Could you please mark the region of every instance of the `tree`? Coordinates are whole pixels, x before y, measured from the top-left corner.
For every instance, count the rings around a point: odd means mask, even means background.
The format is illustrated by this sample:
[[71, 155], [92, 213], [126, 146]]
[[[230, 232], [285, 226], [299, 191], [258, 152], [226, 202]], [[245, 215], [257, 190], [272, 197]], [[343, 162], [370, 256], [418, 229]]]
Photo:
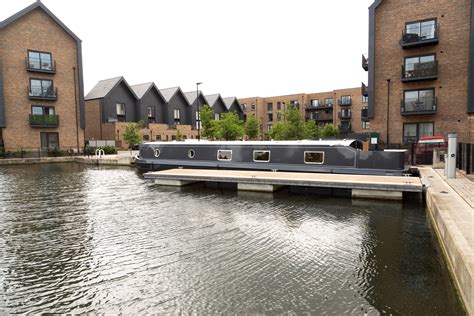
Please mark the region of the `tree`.
[[236, 140], [240, 138], [244, 135], [244, 130], [243, 123], [235, 112], [226, 112], [221, 115], [221, 119], [218, 121], [214, 121], [216, 125], [216, 133], [218, 138], [226, 140]]
[[126, 127], [123, 136], [124, 141], [128, 144], [130, 149], [131, 149], [136, 145], [140, 144], [142, 142], [142, 138], [139, 131], [141, 126], [140, 122], [138, 123], [131, 122], [126, 125]]
[[245, 134], [247, 135], [249, 139], [256, 139], [259, 133], [260, 127], [260, 123], [258, 119], [256, 117], [255, 113], [252, 113], [245, 124]]
[[334, 138], [339, 136], [339, 130], [332, 124], [326, 124], [323, 128], [321, 133], [322, 137], [327, 138]]
[[304, 125], [303, 119], [301, 118], [300, 111], [295, 107], [289, 107], [285, 112], [284, 116], [285, 120], [285, 139], [290, 140], [297, 140], [305, 138], [305, 134]]
[[285, 139], [286, 131], [285, 123], [278, 123], [274, 125], [269, 133], [270, 138], [274, 140], [283, 140]]
[[305, 133], [305, 138], [312, 139], [318, 138], [320, 134], [319, 128], [315, 121], [313, 120], [309, 120], [305, 123], [304, 127]]
[[214, 119], [213, 121], [214, 115], [214, 110], [207, 105], [205, 105], [200, 108], [200, 114], [199, 112], [201, 124], [201, 136], [206, 138], [211, 139], [216, 137], [216, 125]]
[[181, 141], [183, 137], [183, 135], [179, 129], [177, 127], [176, 132], [176, 139], [177, 141]]

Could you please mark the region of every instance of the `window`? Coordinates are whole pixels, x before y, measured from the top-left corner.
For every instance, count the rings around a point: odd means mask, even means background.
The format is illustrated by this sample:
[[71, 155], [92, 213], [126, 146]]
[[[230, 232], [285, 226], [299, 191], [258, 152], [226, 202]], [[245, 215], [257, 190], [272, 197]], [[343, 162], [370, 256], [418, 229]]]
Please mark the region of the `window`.
[[278, 111], [282, 110], [282, 102], [277, 102], [277, 109]]
[[149, 135], [143, 135], [143, 140], [145, 141], [149, 141], [150, 137], [149, 139]]
[[330, 98], [325, 98], [325, 101], [324, 102], [325, 106], [332, 107], [333, 105], [333, 99], [332, 97]]
[[49, 71], [53, 70], [52, 58], [51, 53], [34, 51], [28, 51], [28, 68], [30, 69], [43, 70]]
[[155, 117], [155, 108], [151, 106], [148, 106], [147, 108], [148, 118], [150, 119], [154, 119]]
[[315, 99], [310, 101], [311, 107], [317, 107], [321, 104], [320, 103], [318, 99]]
[[344, 95], [342, 96], [341, 97], [341, 105], [350, 105], [351, 103], [351, 96], [349, 95]]
[[435, 55], [433, 54], [431, 55], [421, 56], [409, 57], [405, 58], [404, 73], [404, 78], [409, 78], [427, 76], [431, 75], [435, 75], [434, 71], [435, 69]]
[[267, 103], [267, 111], [273, 111], [273, 104], [274, 103], [271, 102]]
[[253, 151], [253, 161], [256, 162], [269, 162], [270, 160], [270, 151], [262, 151], [257, 150]]
[[362, 121], [362, 129], [369, 129], [370, 127], [370, 122], [368, 121]]
[[159, 157], [161, 153], [160, 149], [156, 148], [155, 150], [154, 148], [154, 155], [155, 157]]
[[253, 112], [256, 108], [256, 105], [255, 104], [251, 104], [251, 109]]
[[405, 123], [403, 126], [403, 139], [404, 143], [411, 142], [415, 142], [417, 141], [419, 137], [428, 136], [433, 136], [434, 134], [434, 123], [432, 122], [425, 122], [421, 123]]
[[216, 120], [216, 121], [220, 119], [220, 113], [214, 113], [214, 120]]
[[180, 110], [178, 109], [174, 109], [174, 118], [175, 120], [179, 120], [180, 118]]
[[351, 116], [351, 110], [349, 109], [341, 109], [341, 118], [350, 118]]
[[36, 115], [55, 115], [55, 109], [54, 107], [46, 106], [33, 105], [31, 109], [31, 114]]
[[277, 121], [281, 121], [282, 120], [282, 116], [281, 113], [277, 113], [276, 117], [277, 119]]
[[273, 121], [273, 114], [269, 113], [268, 115], [267, 113], [267, 121], [271, 121], [269, 122]]
[[304, 154], [304, 163], [309, 164], [323, 164], [324, 162], [324, 152], [318, 151], [305, 151]]
[[189, 149], [191, 150], [188, 150], [188, 156], [191, 160], [192, 159], [195, 157], [195, 151], [193, 149]]
[[232, 159], [232, 150], [218, 150], [217, 155], [217, 159], [220, 161], [231, 161]]
[[156, 135], [155, 137], [156, 141], [161, 141], [161, 135]]
[[297, 100], [291, 100], [290, 103], [290, 105], [296, 108], [299, 108], [299, 101]]
[[403, 104], [404, 104], [403, 112], [422, 111], [431, 111], [436, 109], [436, 105], [434, 93], [435, 93], [434, 89], [428, 89], [424, 90], [416, 90], [404, 91], [404, 100]]
[[364, 103], [368, 103], [368, 96], [364, 96], [363, 94], [362, 98], [362, 102]]
[[56, 96], [55, 92], [54, 91], [53, 81], [51, 80], [37, 79], [30, 79], [30, 96], [48, 97], [52, 97]]
[[116, 110], [117, 120], [120, 122], [124, 122], [125, 120], [125, 104], [123, 103], [116, 103]]
[[416, 35], [418, 37], [422, 40], [432, 39], [436, 37], [436, 22], [435, 18], [430, 20], [414, 22], [407, 23], [405, 28], [406, 32], [406, 34]]
[[246, 111], [247, 110], [245, 102], [244, 104], [241, 104], [243, 111]]
[[176, 135], [172, 135], [171, 138], [172, 141], [176, 141]]
[[270, 124], [271, 125], [267, 125], [267, 131], [270, 132], [272, 131], [272, 125]]
[[55, 132], [42, 132], [40, 133], [41, 143], [41, 148], [44, 149], [48, 149], [59, 148], [59, 133]]
[[200, 112], [196, 111], [195, 113], [195, 117], [196, 121], [199, 121], [200, 119]]

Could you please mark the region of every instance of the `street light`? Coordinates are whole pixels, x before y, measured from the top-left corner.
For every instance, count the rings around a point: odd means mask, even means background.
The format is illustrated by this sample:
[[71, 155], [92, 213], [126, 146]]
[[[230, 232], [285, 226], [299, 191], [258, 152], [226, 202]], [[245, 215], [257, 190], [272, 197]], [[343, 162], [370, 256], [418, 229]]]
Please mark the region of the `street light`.
[[199, 85], [203, 84], [201, 83], [203, 82], [197, 82], [196, 85], [196, 93], [197, 111], [197, 116], [196, 118], [198, 130], [198, 141], [200, 141], [200, 133], [201, 125], [200, 112], [199, 95]]

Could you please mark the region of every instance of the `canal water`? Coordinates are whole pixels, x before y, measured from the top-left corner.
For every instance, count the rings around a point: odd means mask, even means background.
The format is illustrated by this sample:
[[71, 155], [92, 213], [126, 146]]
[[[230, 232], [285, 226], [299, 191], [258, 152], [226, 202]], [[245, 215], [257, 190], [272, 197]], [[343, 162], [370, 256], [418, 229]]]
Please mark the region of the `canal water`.
[[295, 195], [283, 192], [274, 195], [260, 194], [242, 194], [235, 191], [197, 186], [180, 189], [153, 186], [132, 169], [103, 168], [71, 164], [0, 167], [0, 314], [27, 313], [193, 313], [198, 314], [237, 313], [388, 314], [424, 314], [459, 315], [464, 314], [423, 206], [416, 204], [386, 203], [336, 198]]

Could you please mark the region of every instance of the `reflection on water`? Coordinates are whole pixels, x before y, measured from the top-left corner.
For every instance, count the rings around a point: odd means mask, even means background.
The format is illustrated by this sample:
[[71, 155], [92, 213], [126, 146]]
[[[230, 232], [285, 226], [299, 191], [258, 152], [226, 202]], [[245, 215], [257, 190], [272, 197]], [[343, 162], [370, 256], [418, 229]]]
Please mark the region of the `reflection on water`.
[[423, 209], [417, 205], [407, 205], [294, 195], [284, 192], [274, 195], [240, 193], [197, 186], [180, 189], [152, 186], [132, 169], [97, 168], [73, 164], [0, 167], [0, 314], [53, 312], [58, 313], [176, 313], [181, 312], [205, 314], [222, 313], [322, 313], [459, 314], [463, 313]]

